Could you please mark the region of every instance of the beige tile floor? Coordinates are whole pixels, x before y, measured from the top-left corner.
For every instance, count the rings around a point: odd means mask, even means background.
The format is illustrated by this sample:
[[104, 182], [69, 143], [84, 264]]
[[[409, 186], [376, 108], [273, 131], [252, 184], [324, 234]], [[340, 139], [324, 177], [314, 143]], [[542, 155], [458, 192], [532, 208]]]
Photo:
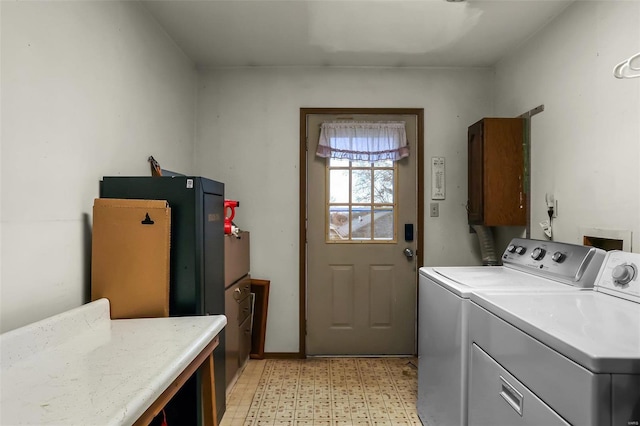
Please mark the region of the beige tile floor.
[[304, 360], [250, 360], [228, 396], [226, 411], [220, 426], [304, 425], [343, 426], [421, 425], [416, 413], [417, 381], [417, 360], [413, 358], [311, 358]]

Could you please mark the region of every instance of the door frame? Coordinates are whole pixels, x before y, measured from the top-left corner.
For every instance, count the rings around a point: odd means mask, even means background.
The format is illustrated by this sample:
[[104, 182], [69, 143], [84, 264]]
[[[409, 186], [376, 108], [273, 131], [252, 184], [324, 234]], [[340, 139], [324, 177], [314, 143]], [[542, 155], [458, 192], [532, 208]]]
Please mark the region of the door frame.
[[[416, 145], [410, 147], [410, 155], [416, 155], [417, 179], [417, 206], [416, 263], [416, 268], [423, 267], [424, 199], [424, 109], [420, 108], [300, 108], [300, 136], [299, 189], [300, 193], [299, 204], [299, 347], [298, 358], [306, 358], [306, 281], [307, 249], [306, 245], [307, 239], [306, 231], [307, 217], [307, 152], [308, 148], [307, 131], [307, 116], [317, 114], [346, 115], [366, 114], [377, 115], [415, 115], [417, 123], [417, 138]], [[416, 292], [418, 275], [416, 272]]]

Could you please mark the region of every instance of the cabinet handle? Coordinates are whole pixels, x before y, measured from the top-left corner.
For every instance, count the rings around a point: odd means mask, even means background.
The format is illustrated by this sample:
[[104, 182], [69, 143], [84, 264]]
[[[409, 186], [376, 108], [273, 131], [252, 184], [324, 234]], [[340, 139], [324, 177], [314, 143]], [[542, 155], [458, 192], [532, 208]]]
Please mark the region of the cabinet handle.
[[501, 390], [499, 394], [520, 416], [523, 416], [523, 395], [519, 392], [500, 375], [501, 386]]
[[523, 176], [521, 175], [518, 176], [519, 192], [519, 203], [520, 203], [519, 207], [520, 209], [524, 209], [524, 200], [523, 181]]
[[524, 198], [523, 193], [521, 190], [519, 193], [519, 208], [522, 209], [524, 208]]

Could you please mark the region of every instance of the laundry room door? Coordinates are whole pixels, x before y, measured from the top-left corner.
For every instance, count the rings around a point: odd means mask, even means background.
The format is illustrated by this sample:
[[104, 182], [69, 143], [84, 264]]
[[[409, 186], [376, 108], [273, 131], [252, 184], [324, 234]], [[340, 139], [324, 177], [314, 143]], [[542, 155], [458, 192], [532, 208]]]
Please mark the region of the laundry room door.
[[[398, 355], [415, 354], [417, 274], [419, 259], [415, 252], [420, 248], [418, 227], [422, 222], [418, 210], [419, 195], [418, 166], [422, 152], [418, 140], [422, 117], [420, 109], [421, 114], [307, 114], [307, 150], [306, 303], [306, 355]], [[372, 163], [316, 157], [321, 122], [344, 119], [346, 115], [348, 120], [361, 121], [405, 121], [410, 156], [397, 161], [385, 160]]]

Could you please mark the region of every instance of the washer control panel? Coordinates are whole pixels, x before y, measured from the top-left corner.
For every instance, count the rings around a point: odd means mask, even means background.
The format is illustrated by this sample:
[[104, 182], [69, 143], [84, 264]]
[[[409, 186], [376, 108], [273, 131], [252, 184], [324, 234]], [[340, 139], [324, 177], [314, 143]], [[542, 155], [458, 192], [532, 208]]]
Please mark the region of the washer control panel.
[[582, 287], [592, 287], [596, 277], [605, 257], [605, 252], [597, 248], [559, 242], [517, 238], [513, 238], [502, 256], [503, 265], [509, 267]]
[[596, 283], [598, 290], [630, 300], [634, 300], [640, 303], [640, 279], [639, 274], [640, 258], [640, 254], [613, 250], [608, 252]]

